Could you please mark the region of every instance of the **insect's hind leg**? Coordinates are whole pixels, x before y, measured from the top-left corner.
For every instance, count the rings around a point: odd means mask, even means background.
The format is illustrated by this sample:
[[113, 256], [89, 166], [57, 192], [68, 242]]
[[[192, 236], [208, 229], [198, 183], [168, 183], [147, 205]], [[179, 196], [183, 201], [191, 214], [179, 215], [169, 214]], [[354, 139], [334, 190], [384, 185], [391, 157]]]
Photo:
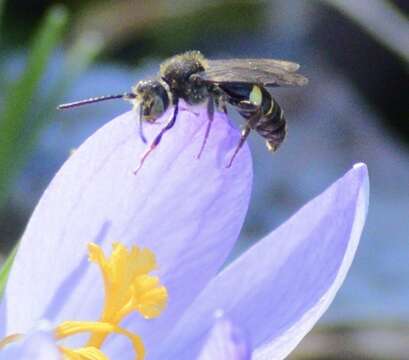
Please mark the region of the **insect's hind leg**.
[[220, 112], [220, 110], [223, 111], [227, 116], [227, 104], [226, 106], [227, 100], [225, 95], [218, 95], [220, 96], [215, 96], [214, 99], [216, 107]]
[[245, 118], [247, 122], [243, 130], [242, 130], [240, 139], [230, 160], [226, 167], [226, 168], [230, 168], [232, 166], [233, 162], [239, 151], [244, 144], [252, 129], [260, 118], [261, 116], [261, 110], [260, 106], [255, 105], [249, 101], [244, 100], [235, 105], [241, 115]]
[[175, 108], [171, 119], [161, 130], [151, 143], [148, 148], [142, 156], [139, 163], [138, 167], [132, 172], [136, 175], [143, 165], [146, 159], [150, 154], [159, 144], [161, 140], [164, 133], [171, 129], [174, 125], [175, 124], [179, 109], [179, 103], [177, 99], [175, 103]]
[[207, 142], [210, 132], [211, 128], [214, 118], [214, 100], [212, 96], [210, 96], [207, 105], [207, 112], [208, 120], [207, 125], [202, 143], [198, 154], [195, 158], [200, 159], [201, 156]]
[[251, 131], [251, 127], [247, 124], [244, 128], [241, 133], [240, 139], [229, 162], [226, 166], [226, 168], [230, 168], [232, 166], [233, 162], [239, 151], [245, 142]]

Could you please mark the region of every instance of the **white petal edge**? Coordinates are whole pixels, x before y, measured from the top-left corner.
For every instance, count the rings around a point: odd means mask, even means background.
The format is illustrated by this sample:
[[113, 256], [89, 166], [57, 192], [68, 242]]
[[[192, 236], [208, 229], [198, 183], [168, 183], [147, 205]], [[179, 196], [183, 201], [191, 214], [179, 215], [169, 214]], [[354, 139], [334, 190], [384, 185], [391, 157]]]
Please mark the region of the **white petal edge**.
[[[284, 359], [290, 354], [327, 310], [334, 299], [338, 291], [343, 283], [350, 268], [360, 241], [361, 234], [364, 226], [369, 204], [369, 181], [366, 176], [363, 186], [360, 189], [357, 202], [356, 213], [347, 249], [337, 275], [332, 285], [318, 303], [313, 307], [295, 324], [282, 335], [270, 343], [256, 349], [253, 355], [253, 360], [259, 360]], [[359, 163], [354, 165], [355, 170], [361, 169], [367, 172], [365, 164]]]
[[[359, 242], [359, 238], [364, 225], [368, 203], [369, 184], [365, 165], [357, 164], [351, 171], [306, 205], [281, 226], [243, 254], [212, 280], [188, 310], [164, 344], [160, 352], [155, 354], [155, 359], [170, 359], [176, 356], [179, 359], [190, 359], [201, 347], [207, 332], [211, 326], [211, 314], [216, 309], [223, 309], [227, 316], [237, 323], [249, 333], [253, 348], [260, 348], [255, 353], [263, 359], [280, 359], [285, 357], [301, 340], [328, 307], [346, 275]], [[304, 262], [299, 256], [312, 245], [311, 241], [319, 241], [321, 228], [325, 229], [325, 242], [330, 248], [322, 247], [316, 252], [312, 251]], [[313, 268], [306, 284], [302, 283], [303, 276], [294, 278], [292, 274], [299, 274], [300, 269], [314, 264], [313, 259], [320, 255], [318, 267]], [[322, 267], [331, 255], [335, 254], [343, 249], [333, 264], [332, 270], [326, 273]], [[342, 216], [338, 225], [334, 227], [327, 220], [336, 217], [338, 212]], [[312, 293], [305, 285], [319, 281]], [[295, 250], [296, 257], [287, 264], [288, 258]], [[349, 194], [345, 200], [338, 202], [343, 193]], [[338, 237], [340, 242], [332, 242], [333, 236]], [[291, 339], [287, 335], [287, 330], [291, 330]], [[320, 215], [312, 215], [313, 211], [318, 211]], [[309, 233], [299, 232], [302, 228]], [[311, 311], [311, 316], [303, 316]], [[277, 273], [282, 267], [284, 272]], [[347, 190], [353, 185], [353, 190]]]

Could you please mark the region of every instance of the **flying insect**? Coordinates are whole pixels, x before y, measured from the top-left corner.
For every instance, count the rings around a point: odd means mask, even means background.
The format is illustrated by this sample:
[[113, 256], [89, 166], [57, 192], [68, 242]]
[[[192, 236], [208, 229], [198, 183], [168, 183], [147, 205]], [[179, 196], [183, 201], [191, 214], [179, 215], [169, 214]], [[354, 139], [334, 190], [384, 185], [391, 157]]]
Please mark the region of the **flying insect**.
[[57, 109], [66, 109], [97, 102], [113, 99], [122, 99], [130, 101], [139, 113], [139, 134], [143, 142], [147, 142], [143, 132], [143, 123], [153, 123], [162, 116], [169, 106], [174, 106], [172, 117], [158, 133], [142, 156], [138, 167], [135, 173], [140, 169], [148, 156], [159, 144], [163, 135], [173, 127], [176, 121], [179, 109], [179, 100], [183, 99], [187, 104], [193, 105], [207, 103], [208, 121], [201, 147], [197, 157], [200, 158], [209, 136], [214, 115], [215, 107], [227, 113], [227, 105], [234, 107], [245, 120], [245, 125], [238, 143], [227, 167], [231, 166], [237, 154], [253, 129], [266, 140], [267, 148], [271, 151], [276, 151], [286, 136], [287, 128], [283, 110], [271, 95], [265, 88], [285, 86], [302, 86], [308, 83], [307, 78], [297, 73], [300, 65], [289, 61], [269, 59], [248, 59], [208, 60], [198, 51], [189, 51], [182, 54], [173, 56], [161, 64], [159, 74], [156, 78], [149, 80], [141, 80], [132, 88], [131, 92], [117, 95], [104, 96], [60, 105]]

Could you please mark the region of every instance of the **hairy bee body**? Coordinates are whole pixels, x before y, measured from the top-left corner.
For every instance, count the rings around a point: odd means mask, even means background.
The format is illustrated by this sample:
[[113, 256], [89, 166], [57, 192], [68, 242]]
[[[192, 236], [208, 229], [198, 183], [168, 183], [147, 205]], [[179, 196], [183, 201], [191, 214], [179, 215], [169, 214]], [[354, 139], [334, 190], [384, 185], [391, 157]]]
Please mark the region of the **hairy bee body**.
[[183, 54], [174, 56], [163, 63], [160, 67], [160, 77], [169, 87], [170, 92], [175, 99], [180, 98], [184, 100], [189, 104], [194, 105], [202, 103], [207, 100], [210, 95], [209, 92], [209, 86], [198, 77], [194, 77], [193, 74], [198, 74], [205, 71], [206, 65], [206, 61], [201, 53], [196, 51], [190, 51]]
[[155, 122], [172, 104], [174, 108], [173, 116], [157, 135], [140, 161], [139, 169], [148, 155], [159, 143], [164, 133], [171, 129], [175, 123], [179, 109], [178, 105], [180, 98], [192, 105], [207, 103], [208, 123], [201, 148], [198, 157], [200, 157], [211, 129], [215, 105], [223, 111], [227, 112], [226, 104], [233, 106], [245, 120], [245, 125], [240, 140], [228, 165], [230, 167], [235, 157], [251, 131], [255, 131], [266, 140], [267, 148], [272, 151], [276, 150], [284, 140], [287, 132], [286, 122], [283, 110], [271, 95], [266, 88], [284, 86], [301, 86], [307, 84], [307, 79], [301, 75], [296, 73], [300, 65], [288, 61], [269, 59], [246, 59], [208, 60], [198, 51], [190, 51], [174, 56], [162, 63], [159, 74], [155, 79], [140, 81], [132, 88], [132, 92], [119, 95], [112, 95], [61, 105], [59, 109], [64, 109], [95, 102], [111, 99], [123, 98], [132, 102], [135, 109], [139, 109], [140, 138], [146, 142], [142, 129], [143, 122]]

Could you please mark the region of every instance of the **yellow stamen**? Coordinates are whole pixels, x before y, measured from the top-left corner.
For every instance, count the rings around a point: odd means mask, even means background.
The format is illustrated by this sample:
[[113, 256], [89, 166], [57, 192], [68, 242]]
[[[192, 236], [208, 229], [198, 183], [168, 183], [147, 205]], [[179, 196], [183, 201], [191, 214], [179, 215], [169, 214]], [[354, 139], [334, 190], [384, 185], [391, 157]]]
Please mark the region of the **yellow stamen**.
[[[142, 360], [145, 355], [145, 348], [140, 337], [122, 328], [118, 325], [125, 317], [133, 312], [138, 312], [146, 319], [158, 317], [167, 304], [168, 295], [166, 288], [160, 284], [159, 278], [148, 274], [157, 267], [154, 254], [149, 249], [140, 249], [134, 246], [129, 250], [120, 243], [114, 244], [112, 255], [106, 259], [101, 247], [91, 242], [88, 247], [90, 261], [99, 265], [103, 276], [105, 297], [104, 307], [99, 321], [67, 321], [60, 324], [54, 331], [56, 340], [58, 340], [81, 333], [91, 333], [90, 339], [84, 347], [73, 349], [63, 346], [58, 347], [66, 360], [110, 360], [100, 349], [108, 335], [117, 334], [127, 337], [132, 344], [135, 354], [135, 359]], [[22, 335], [12, 335], [0, 341], [0, 349], [10, 343], [18, 340]]]
[[109, 358], [100, 350], [94, 347], [84, 347], [79, 349], [73, 350], [63, 347], [59, 347], [60, 352], [63, 354], [66, 359], [75, 360], [109, 360]]
[[[104, 334], [115, 333], [126, 336], [131, 342], [136, 355], [136, 359], [144, 359], [145, 351], [143, 343], [140, 337], [118, 326], [109, 323], [99, 322], [73, 321], [65, 321], [55, 329], [55, 338], [58, 340], [81, 333], [88, 332], [95, 334]], [[105, 355], [101, 352], [97, 346], [88, 345], [79, 349], [72, 350], [64, 347], [60, 347], [61, 351], [70, 359], [77, 359], [78, 356], [83, 356], [78, 359], [106, 359]], [[96, 357], [100, 352], [104, 357]]]
[[[143, 317], [148, 319], [159, 316], [166, 305], [167, 301], [167, 291], [165, 287], [161, 286], [158, 278], [147, 274], [157, 267], [154, 254], [148, 249], [140, 249], [135, 246], [129, 251], [122, 245], [118, 243], [113, 245], [113, 251], [111, 257], [107, 260], [101, 248], [95, 244], [91, 243], [88, 248], [90, 260], [98, 264], [102, 271], [104, 279], [105, 297], [104, 309], [101, 316], [100, 321], [110, 323], [116, 325], [126, 316], [135, 311], [139, 312]], [[87, 345], [100, 347], [108, 333], [93, 333]]]

